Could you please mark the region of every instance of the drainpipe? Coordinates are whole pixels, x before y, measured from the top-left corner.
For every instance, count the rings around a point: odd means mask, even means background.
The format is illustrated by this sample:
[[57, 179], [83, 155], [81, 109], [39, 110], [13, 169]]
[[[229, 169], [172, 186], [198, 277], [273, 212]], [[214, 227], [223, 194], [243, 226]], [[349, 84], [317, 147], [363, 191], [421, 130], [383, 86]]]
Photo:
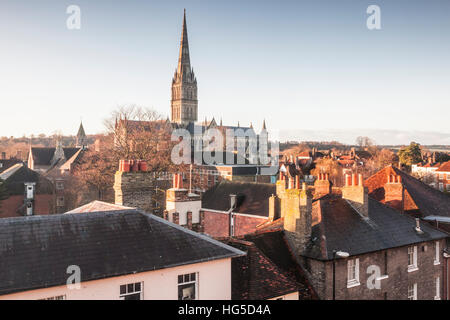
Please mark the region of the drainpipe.
[[236, 207], [237, 197], [235, 194], [230, 194], [230, 208], [228, 211], [229, 222], [228, 225], [229, 232], [228, 233], [229, 237], [233, 237], [234, 235], [234, 218], [233, 211]]

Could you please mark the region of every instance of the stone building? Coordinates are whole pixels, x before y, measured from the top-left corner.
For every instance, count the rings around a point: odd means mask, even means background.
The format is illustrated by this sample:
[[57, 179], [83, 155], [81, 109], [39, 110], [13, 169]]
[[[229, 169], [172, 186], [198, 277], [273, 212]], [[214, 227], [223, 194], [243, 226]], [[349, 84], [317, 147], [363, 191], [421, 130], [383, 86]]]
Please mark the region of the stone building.
[[325, 188], [320, 187], [321, 195], [314, 196], [314, 188], [281, 179], [276, 183], [277, 193], [270, 198], [269, 219], [266, 224], [259, 226], [255, 234], [270, 234], [274, 232], [282, 232], [300, 266], [320, 299], [387, 299], [392, 300], [415, 299], [448, 299], [448, 278], [449, 256], [446, 241], [448, 235], [369, 197], [361, 176], [346, 176], [346, 185], [341, 188], [329, 188], [329, 193], [325, 194]]

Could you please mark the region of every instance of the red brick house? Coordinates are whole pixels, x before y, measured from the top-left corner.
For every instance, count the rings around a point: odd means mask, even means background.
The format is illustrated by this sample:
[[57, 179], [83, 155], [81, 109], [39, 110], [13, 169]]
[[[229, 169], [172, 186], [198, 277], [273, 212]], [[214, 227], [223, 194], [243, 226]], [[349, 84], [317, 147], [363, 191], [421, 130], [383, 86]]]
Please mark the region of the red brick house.
[[431, 222], [440, 229], [450, 232], [450, 197], [395, 167], [388, 166], [365, 180], [365, 186], [368, 188], [369, 196], [400, 211]]
[[446, 161], [448, 162], [443, 163], [435, 172], [437, 183], [437, 188], [441, 191], [450, 192], [450, 161]]
[[0, 178], [5, 181], [5, 185], [8, 193], [7, 199], [1, 201], [0, 218], [36, 215], [47, 215], [55, 212], [55, 194], [53, 184], [47, 179], [38, 173], [27, 168], [22, 162], [11, 167], [0, 174]]

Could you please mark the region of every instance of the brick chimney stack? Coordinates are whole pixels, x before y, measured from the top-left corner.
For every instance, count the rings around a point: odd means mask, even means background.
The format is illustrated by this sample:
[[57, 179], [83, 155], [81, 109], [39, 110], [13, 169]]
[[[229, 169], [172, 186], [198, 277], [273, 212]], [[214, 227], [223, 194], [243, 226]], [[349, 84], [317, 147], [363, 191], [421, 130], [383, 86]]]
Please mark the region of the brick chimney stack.
[[313, 198], [311, 190], [308, 189], [305, 183], [303, 183], [300, 189], [300, 182], [296, 183], [294, 188], [286, 189], [284, 180], [279, 180], [276, 187], [277, 195], [269, 198], [269, 217], [273, 219], [282, 218], [284, 219], [284, 229], [290, 242], [297, 250], [302, 251], [309, 240], [311, 236], [311, 232], [312, 200]]
[[385, 203], [395, 209], [399, 210], [403, 210], [404, 204], [404, 188], [402, 183], [401, 176], [397, 175], [389, 174], [387, 177], [387, 182], [384, 186], [385, 196]]
[[347, 200], [362, 216], [368, 218], [369, 211], [368, 206], [368, 192], [366, 187], [364, 187], [362, 175], [360, 173], [359, 175], [355, 174], [350, 175], [346, 174], [345, 177], [345, 185], [342, 189], [342, 198]]
[[119, 165], [119, 169], [115, 175], [114, 189], [115, 193], [115, 204], [131, 207], [135, 207], [143, 210], [147, 210], [151, 209], [151, 202], [154, 191], [154, 180], [151, 172], [147, 172], [147, 162], [140, 160], [120, 160]]
[[327, 173], [319, 173], [316, 180], [314, 183], [315, 190], [314, 188], [315, 195], [316, 197], [320, 197], [331, 193], [331, 189], [332, 185], [329, 179], [329, 174]]

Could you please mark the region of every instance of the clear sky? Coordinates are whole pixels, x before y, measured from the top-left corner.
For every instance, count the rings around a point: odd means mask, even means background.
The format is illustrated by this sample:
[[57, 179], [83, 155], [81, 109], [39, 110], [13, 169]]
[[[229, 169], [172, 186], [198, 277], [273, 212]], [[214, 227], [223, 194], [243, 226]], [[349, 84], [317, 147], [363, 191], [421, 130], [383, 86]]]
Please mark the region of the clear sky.
[[[154, 108], [165, 116], [169, 115], [171, 79], [177, 64], [183, 9], [186, 8], [191, 60], [198, 80], [199, 120], [223, 117], [224, 124], [253, 124], [259, 130], [265, 117], [269, 129], [283, 130], [287, 138], [306, 140], [314, 138], [332, 140], [338, 137], [345, 142], [354, 142], [356, 136], [369, 130], [378, 143], [405, 142], [414, 138], [423, 143], [450, 143], [450, 1], [376, 0], [287, 1], [235, 0], [222, 1], [62, 0], [0, 0], [0, 136], [18, 136], [61, 131], [65, 134], [76, 134], [81, 117], [88, 134], [104, 131], [103, 121], [118, 105], [135, 104]], [[381, 30], [368, 30], [366, 9], [371, 3], [381, 7]], [[68, 30], [66, 8], [73, 3], [81, 8], [81, 30]]]

